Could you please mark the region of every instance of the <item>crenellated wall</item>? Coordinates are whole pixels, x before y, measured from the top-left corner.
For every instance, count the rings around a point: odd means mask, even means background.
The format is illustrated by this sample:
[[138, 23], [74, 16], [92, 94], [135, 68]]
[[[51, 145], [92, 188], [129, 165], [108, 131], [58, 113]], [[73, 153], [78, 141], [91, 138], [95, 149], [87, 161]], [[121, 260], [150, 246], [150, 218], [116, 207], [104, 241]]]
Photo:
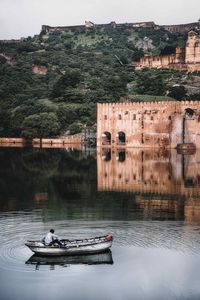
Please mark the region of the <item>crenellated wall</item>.
[[[194, 143], [198, 149], [200, 146], [200, 101], [159, 101], [157, 102], [141, 102], [133, 103], [129, 102], [119, 103], [99, 103], [97, 107], [97, 146], [120, 147], [131, 147], [154, 148], [175, 148], [177, 144], [188, 143]], [[123, 137], [119, 140], [120, 135]]]

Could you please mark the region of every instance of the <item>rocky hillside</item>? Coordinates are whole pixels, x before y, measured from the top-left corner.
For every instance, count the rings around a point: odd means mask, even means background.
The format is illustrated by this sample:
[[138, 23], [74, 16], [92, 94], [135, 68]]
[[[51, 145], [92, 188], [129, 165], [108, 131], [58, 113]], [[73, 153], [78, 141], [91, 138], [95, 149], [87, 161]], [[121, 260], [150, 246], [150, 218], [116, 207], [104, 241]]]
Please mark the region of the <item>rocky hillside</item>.
[[119, 28], [105, 27], [104, 26], [95, 28], [71, 27], [62, 31], [42, 32], [38, 35], [18, 41], [0, 41], [0, 136], [8, 136], [43, 137], [56, 136], [68, 132], [73, 134], [87, 127], [95, 128], [96, 118], [96, 102], [118, 101], [128, 97], [133, 101], [139, 98], [147, 100], [149, 95], [167, 97], [178, 99], [192, 98], [200, 99], [199, 74], [186, 74], [164, 70], [150, 70], [134, 71], [131, 61], [138, 61], [144, 53], [161, 54], [172, 53], [176, 46], [184, 46], [187, 34], [181, 33], [171, 33], [163, 29], [133, 28], [127, 28], [125, 24]]

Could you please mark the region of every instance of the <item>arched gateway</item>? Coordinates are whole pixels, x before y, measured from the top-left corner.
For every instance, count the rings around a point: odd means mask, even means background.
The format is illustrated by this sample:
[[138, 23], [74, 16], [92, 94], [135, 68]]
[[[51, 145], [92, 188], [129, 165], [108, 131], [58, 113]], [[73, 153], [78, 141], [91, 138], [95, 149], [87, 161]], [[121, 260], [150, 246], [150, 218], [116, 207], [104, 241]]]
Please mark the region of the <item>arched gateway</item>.
[[117, 148], [131, 147], [152, 148], [163, 148], [165, 149], [176, 148], [178, 144], [189, 143], [195, 144], [195, 148], [200, 148], [200, 101], [177, 101], [167, 100], [165, 101], [140, 102], [104, 103], [98, 103], [97, 112], [97, 146]]
[[116, 137], [116, 141], [117, 145], [125, 145], [126, 143], [126, 136], [124, 132], [121, 131], [117, 133]]
[[102, 133], [102, 145], [111, 145], [111, 133], [107, 131], [106, 131]]

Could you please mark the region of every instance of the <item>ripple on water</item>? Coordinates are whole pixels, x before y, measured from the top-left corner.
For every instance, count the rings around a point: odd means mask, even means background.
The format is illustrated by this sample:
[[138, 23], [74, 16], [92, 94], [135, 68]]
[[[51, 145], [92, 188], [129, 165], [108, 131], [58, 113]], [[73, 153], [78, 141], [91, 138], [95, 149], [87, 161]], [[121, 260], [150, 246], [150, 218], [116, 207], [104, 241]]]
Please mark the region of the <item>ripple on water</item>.
[[[185, 254], [200, 254], [199, 229], [197, 226], [189, 226], [179, 222], [129, 221], [131, 222], [113, 221], [59, 221], [48, 223], [44, 223], [36, 217], [35, 218], [31, 215], [23, 214], [14, 215], [10, 214], [5, 216], [0, 216], [0, 225], [2, 230], [0, 250], [0, 269], [24, 272], [31, 272], [35, 270], [32, 265], [26, 265], [25, 262], [31, 257], [32, 253], [24, 244], [27, 239], [39, 239], [48, 231], [50, 227], [54, 227], [59, 235], [60, 237], [77, 238], [103, 235], [110, 232], [114, 237], [114, 241], [113, 248], [117, 249], [117, 247], [139, 247], [146, 248], [151, 247], [172, 249]], [[43, 266], [40, 270], [46, 271], [53, 267], [51, 266]], [[67, 265], [63, 264], [62, 266], [56, 266], [61, 274], [60, 269], [64, 270]]]

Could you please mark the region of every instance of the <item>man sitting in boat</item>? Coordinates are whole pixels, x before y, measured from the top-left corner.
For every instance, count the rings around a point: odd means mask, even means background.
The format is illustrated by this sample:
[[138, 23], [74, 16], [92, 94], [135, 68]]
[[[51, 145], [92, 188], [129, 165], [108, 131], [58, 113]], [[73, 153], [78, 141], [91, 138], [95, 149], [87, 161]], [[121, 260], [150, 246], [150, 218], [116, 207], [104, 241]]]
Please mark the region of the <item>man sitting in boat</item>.
[[42, 242], [46, 245], [51, 246], [55, 244], [58, 244], [59, 246], [63, 246], [63, 245], [59, 239], [57, 235], [54, 234], [54, 229], [50, 229], [50, 231], [46, 234], [47, 235], [43, 237]]

